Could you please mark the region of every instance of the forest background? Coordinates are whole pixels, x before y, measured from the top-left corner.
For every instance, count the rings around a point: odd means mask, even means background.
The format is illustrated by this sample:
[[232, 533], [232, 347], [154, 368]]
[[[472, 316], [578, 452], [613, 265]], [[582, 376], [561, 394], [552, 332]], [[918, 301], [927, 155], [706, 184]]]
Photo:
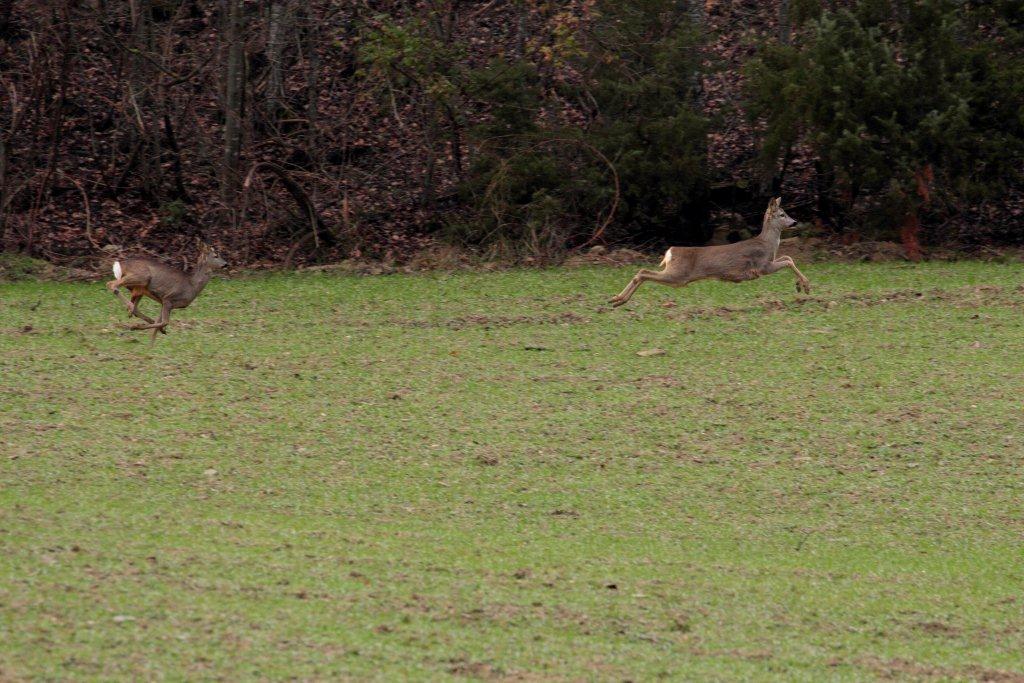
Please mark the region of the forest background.
[[198, 236], [217, 246], [234, 266], [297, 265], [350, 258], [402, 261], [439, 247], [512, 262], [547, 263], [596, 244], [625, 244], [642, 249], [740, 239], [756, 228], [768, 197], [778, 195], [809, 232], [838, 244], [877, 239], [900, 241], [904, 256], [915, 259], [937, 244], [957, 249], [1024, 243], [1024, 182], [1024, 4], [1016, 1], [894, 0], [744, 0], [398, 1], [0, 0], [0, 247], [68, 265], [122, 249], [188, 257]]

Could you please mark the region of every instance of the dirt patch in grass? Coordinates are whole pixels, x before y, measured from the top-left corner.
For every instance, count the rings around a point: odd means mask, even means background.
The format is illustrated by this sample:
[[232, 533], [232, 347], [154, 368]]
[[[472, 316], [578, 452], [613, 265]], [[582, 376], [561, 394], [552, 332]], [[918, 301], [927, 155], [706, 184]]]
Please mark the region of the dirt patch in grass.
[[763, 299], [747, 306], [692, 307], [675, 310], [668, 316], [673, 319], [680, 320], [714, 317], [727, 317], [765, 311], [792, 311], [806, 309], [828, 310], [844, 304], [868, 307], [907, 303], [940, 302], [953, 307], [1006, 306], [1014, 307], [1024, 305], [1024, 288], [1011, 289], [998, 286], [982, 285], [949, 290], [940, 289], [918, 290], [907, 289], [882, 292], [862, 292], [845, 294], [833, 297], [799, 296], [791, 300]]
[[452, 330], [460, 330], [468, 328], [502, 328], [520, 325], [560, 325], [585, 323], [591, 320], [574, 312], [550, 313], [549, 314], [508, 316], [476, 315], [462, 316], [446, 320], [434, 321], [401, 319], [392, 321], [396, 326], [410, 328], [446, 328]]
[[79, 281], [91, 281], [100, 279], [102, 275], [92, 270], [73, 267], [58, 266], [45, 261], [21, 254], [0, 252], [0, 282], [37, 281], [58, 281], [62, 282]]
[[959, 669], [923, 664], [909, 660], [898, 658], [885, 660], [868, 658], [859, 661], [860, 665], [871, 670], [883, 678], [893, 680], [904, 680], [908, 678], [929, 679], [983, 681], [997, 683], [1024, 683], [1024, 673], [972, 666]]
[[448, 660], [447, 672], [453, 675], [482, 680], [499, 680], [507, 678], [502, 670], [484, 662], [461, 659]]
[[[875, 292], [855, 292], [832, 297], [800, 296], [790, 300], [774, 299], [759, 299], [748, 305], [737, 306], [691, 307], [679, 308], [673, 301], [662, 305], [669, 310], [668, 317], [679, 321], [715, 317], [731, 318], [736, 316], [769, 311], [792, 311], [808, 309], [828, 310], [841, 305], [870, 306], [926, 302], [940, 302], [956, 307], [995, 306], [1024, 306], [1024, 284], [1016, 290], [992, 285], [979, 285], [950, 290], [938, 289], [918, 290], [910, 289]], [[393, 319], [390, 323], [403, 328], [443, 328], [454, 330], [473, 328], [495, 329], [524, 325], [569, 325], [591, 323], [593, 318], [571, 311], [530, 315], [470, 315], [441, 320]], [[612, 308], [597, 306], [596, 312], [610, 312]], [[539, 347], [527, 350], [547, 350]]]

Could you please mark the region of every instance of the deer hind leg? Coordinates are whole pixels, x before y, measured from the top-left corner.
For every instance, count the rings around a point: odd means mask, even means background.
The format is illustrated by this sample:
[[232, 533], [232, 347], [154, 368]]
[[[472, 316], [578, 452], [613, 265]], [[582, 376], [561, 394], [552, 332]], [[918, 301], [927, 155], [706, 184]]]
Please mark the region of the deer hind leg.
[[126, 273], [119, 275], [113, 280], [107, 282], [106, 287], [114, 294], [127, 304], [127, 301], [118, 289], [124, 287], [133, 290], [143, 284], [137, 279], [133, 281], [130, 273]]
[[172, 307], [170, 302], [163, 302], [160, 315], [157, 322], [144, 325], [136, 325], [131, 328], [134, 330], [144, 330], [148, 329], [152, 330], [151, 335], [151, 344], [155, 341], [156, 335], [159, 333], [167, 334], [165, 327], [168, 325], [170, 313]]
[[615, 307], [623, 305], [631, 298], [633, 294], [640, 285], [647, 281], [657, 282], [671, 286], [679, 286], [686, 284], [687, 280], [664, 272], [656, 272], [642, 268], [632, 279], [622, 292], [608, 301]]
[[128, 304], [128, 311], [129, 317], [138, 317], [149, 323], [154, 323], [153, 319], [140, 312], [138, 309], [138, 303], [144, 295], [143, 291], [136, 290], [132, 290], [131, 298]]
[[[142, 313], [138, 309], [138, 302], [145, 296], [150, 296], [148, 290], [142, 288], [132, 289], [132, 295], [129, 307], [129, 317], [135, 316], [150, 324], [154, 324], [154, 320], [148, 316]], [[164, 334], [168, 334], [165, 328], [159, 328], [159, 331]]]
[[120, 282], [116, 280], [108, 283], [107, 284], [108, 287], [114, 295], [120, 299], [131, 312], [132, 307], [132, 303], [122, 294], [118, 288], [120, 284], [114, 284]]
[[130, 318], [133, 307], [133, 302], [129, 301], [121, 292], [119, 288], [125, 285], [125, 277], [120, 277], [106, 283], [106, 287], [125, 304], [129, 311], [129, 316]]
[[164, 302], [162, 306], [161, 312], [157, 321], [149, 324], [140, 324], [132, 326], [131, 330], [152, 330], [152, 339], [155, 339], [156, 334], [164, 329], [168, 325], [171, 306], [170, 302]]
[[811, 290], [809, 281], [797, 267], [791, 257], [787, 256], [783, 256], [778, 258], [767, 266], [764, 271], [764, 274], [772, 274], [784, 268], [789, 268], [794, 272], [797, 278], [796, 285], [796, 291], [810, 294]]

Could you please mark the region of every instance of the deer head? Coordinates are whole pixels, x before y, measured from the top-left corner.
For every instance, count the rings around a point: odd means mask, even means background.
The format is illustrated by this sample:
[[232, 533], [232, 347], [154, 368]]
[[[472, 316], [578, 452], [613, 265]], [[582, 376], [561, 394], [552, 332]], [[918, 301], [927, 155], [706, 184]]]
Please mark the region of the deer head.
[[199, 244], [199, 257], [197, 263], [197, 268], [204, 266], [208, 267], [212, 270], [218, 269], [226, 265], [226, 261], [219, 257], [215, 250], [207, 244], [201, 240], [198, 240]]
[[790, 218], [781, 207], [781, 196], [770, 200], [770, 201], [764, 217], [763, 226], [763, 230], [781, 231], [792, 227], [796, 224], [796, 220]]

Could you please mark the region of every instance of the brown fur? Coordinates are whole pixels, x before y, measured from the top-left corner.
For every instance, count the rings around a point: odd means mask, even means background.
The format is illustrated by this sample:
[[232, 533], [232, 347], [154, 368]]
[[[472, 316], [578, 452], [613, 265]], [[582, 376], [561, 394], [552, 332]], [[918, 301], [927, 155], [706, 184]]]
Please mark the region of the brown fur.
[[[165, 333], [171, 310], [186, 307], [197, 297], [212, 276], [212, 271], [226, 264], [209, 246], [203, 244], [195, 268], [188, 274], [178, 269], [151, 258], [141, 257], [122, 259], [115, 262], [115, 269], [119, 267], [121, 271], [120, 276], [107, 283], [107, 287], [126, 304], [130, 316], [142, 318], [147, 324], [133, 326], [136, 330], [152, 329], [151, 341], [158, 332]], [[160, 318], [156, 321], [138, 311], [138, 302], [144, 297], [148, 297], [161, 304]], [[129, 301], [119, 292], [120, 287], [126, 287], [131, 295]]]
[[777, 251], [781, 237], [781, 231], [796, 224], [781, 208], [781, 197], [770, 201], [765, 214], [761, 233], [756, 237], [732, 244], [703, 247], [670, 247], [661, 262], [663, 270], [659, 272], [643, 269], [637, 273], [623, 291], [610, 300], [613, 306], [620, 306], [628, 301], [639, 286], [646, 281], [657, 282], [671, 286], [680, 287], [695, 281], [711, 278], [731, 282], [743, 282], [776, 272], [784, 267], [793, 270], [797, 277], [796, 291], [810, 293], [810, 284], [789, 256], [777, 257]]

